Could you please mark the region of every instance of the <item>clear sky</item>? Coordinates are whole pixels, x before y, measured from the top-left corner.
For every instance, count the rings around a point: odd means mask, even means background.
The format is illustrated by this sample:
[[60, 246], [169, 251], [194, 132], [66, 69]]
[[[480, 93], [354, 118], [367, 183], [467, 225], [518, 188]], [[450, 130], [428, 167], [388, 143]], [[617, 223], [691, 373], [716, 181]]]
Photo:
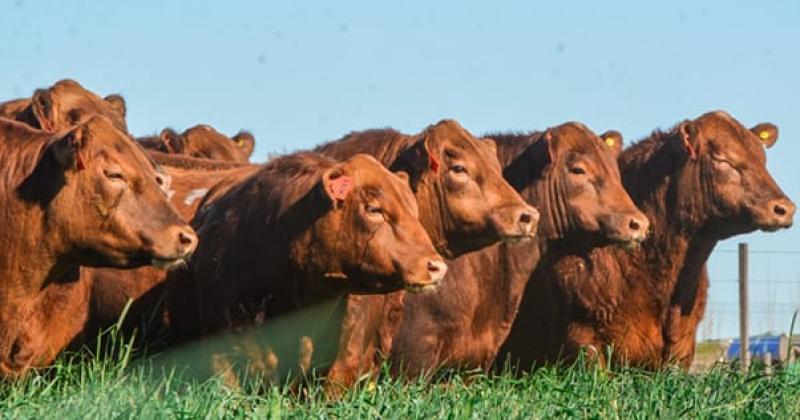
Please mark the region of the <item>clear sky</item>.
[[[763, 2], [745, 7], [727, 1], [613, 2], [477, 2], [453, 1], [401, 2], [284, 2], [60, 1], [0, 0], [0, 100], [31, 95], [33, 90], [70, 76], [100, 94], [123, 93], [128, 103], [130, 130], [140, 136], [169, 126], [179, 129], [205, 122], [230, 135], [244, 127], [257, 136], [256, 159], [263, 160], [268, 153], [302, 149], [357, 129], [390, 126], [411, 133], [443, 118], [455, 118], [476, 135], [487, 131], [541, 129], [569, 120], [581, 121], [598, 132], [612, 128], [621, 131], [629, 143], [657, 129], [714, 109], [725, 109], [748, 126], [771, 120], [781, 128], [780, 140], [769, 153], [769, 168], [791, 198], [800, 201], [799, 171], [800, 133], [800, 1]], [[774, 321], [755, 313], [752, 329], [787, 329], [792, 308], [800, 302], [800, 253], [754, 256], [753, 276], [782, 282], [751, 285], [754, 300], [775, 303]], [[712, 281], [710, 336], [736, 334], [735, 310], [736, 284]], [[755, 234], [736, 238], [749, 241], [753, 250], [800, 250], [800, 229], [770, 234]], [[712, 259], [712, 277], [722, 279], [735, 277], [735, 254], [718, 253]], [[736, 241], [727, 241], [720, 248], [734, 250]]]

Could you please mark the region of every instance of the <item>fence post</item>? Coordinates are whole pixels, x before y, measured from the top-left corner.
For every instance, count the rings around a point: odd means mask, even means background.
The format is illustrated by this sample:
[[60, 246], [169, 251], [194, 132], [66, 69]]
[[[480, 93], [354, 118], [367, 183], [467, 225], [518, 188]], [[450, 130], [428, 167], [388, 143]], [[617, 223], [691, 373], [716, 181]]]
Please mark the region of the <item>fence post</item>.
[[744, 373], [749, 369], [750, 361], [749, 343], [748, 320], [748, 243], [738, 243], [739, 269], [739, 295], [740, 317], [740, 368]]

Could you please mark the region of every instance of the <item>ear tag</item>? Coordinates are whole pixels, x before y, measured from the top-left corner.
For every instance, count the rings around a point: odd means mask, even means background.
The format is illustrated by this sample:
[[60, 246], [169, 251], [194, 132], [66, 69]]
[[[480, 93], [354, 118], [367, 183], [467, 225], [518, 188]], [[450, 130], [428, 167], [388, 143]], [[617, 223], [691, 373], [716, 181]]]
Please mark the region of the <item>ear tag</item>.
[[438, 160], [434, 155], [430, 154], [429, 155], [429, 169], [433, 172], [438, 172], [440, 165]]
[[764, 130], [760, 132], [759, 133], [759, 138], [763, 141], [768, 141], [770, 137], [770, 135], [769, 131], [765, 130]]
[[77, 170], [83, 170], [86, 168], [85, 161], [81, 152], [79, 150], [76, 154], [76, 164]]
[[245, 143], [244, 140], [240, 139], [236, 141], [237, 146], [239, 147], [243, 147]]
[[610, 137], [606, 137], [604, 140], [605, 143], [607, 147], [614, 147], [616, 142], [615, 142], [614, 138]]
[[689, 141], [684, 141], [685, 146], [687, 150], [689, 156], [691, 160], [696, 160], [696, 153], [694, 149], [694, 148]]
[[347, 197], [351, 191], [354, 184], [353, 178], [348, 176], [342, 175], [337, 178], [333, 179], [329, 182], [329, 187], [331, 196], [334, 200], [339, 201], [344, 201]]

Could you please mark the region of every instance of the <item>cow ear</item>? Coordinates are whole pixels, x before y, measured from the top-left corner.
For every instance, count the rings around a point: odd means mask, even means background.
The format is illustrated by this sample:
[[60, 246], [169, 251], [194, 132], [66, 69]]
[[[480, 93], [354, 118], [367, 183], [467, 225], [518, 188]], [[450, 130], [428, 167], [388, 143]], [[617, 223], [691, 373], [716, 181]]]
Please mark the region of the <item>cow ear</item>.
[[406, 184], [410, 184], [410, 178], [408, 173], [404, 171], [400, 170], [399, 171], [395, 171], [394, 173], [402, 182]]
[[339, 166], [327, 170], [323, 175], [323, 185], [325, 193], [330, 199], [335, 209], [336, 208], [341, 208], [354, 187], [354, 178], [345, 174], [341, 167]]
[[48, 90], [38, 89], [33, 94], [31, 104], [34, 116], [38, 122], [40, 129], [50, 132], [54, 132], [56, 127], [56, 121], [58, 118], [58, 112], [54, 106], [52, 94]]
[[186, 147], [185, 141], [184, 137], [179, 134], [171, 129], [167, 128], [162, 130], [159, 136], [166, 149], [170, 153], [183, 153]]
[[678, 138], [672, 146], [681, 153], [686, 153], [690, 160], [696, 160], [697, 156], [697, 151], [698, 141], [697, 137], [699, 133], [697, 126], [691, 121], [685, 121], [678, 126]]
[[769, 148], [773, 146], [776, 142], [778, 138], [778, 128], [774, 124], [768, 123], [760, 123], [750, 129], [759, 139], [761, 141], [765, 148]]
[[623, 147], [623, 138], [620, 132], [613, 130], [609, 130], [604, 132], [600, 137], [604, 145], [607, 149], [612, 151], [614, 155], [618, 155], [621, 151]]
[[75, 169], [76, 170], [82, 170], [86, 168], [86, 161], [85, 152], [88, 141], [88, 137], [83, 135], [82, 129], [76, 128], [50, 144], [48, 148], [52, 153], [59, 165], [65, 170]]
[[115, 94], [105, 96], [104, 100], [109, 103], [114, 110], [123, 117], [126, 117], [126, 103], [124, 99], [121, 95]]
[[232, 138], [238, 148], [243, 151], [248, 158], [251, 156], [254, 150], [255, 141], [254, 136], [250, 133], [246, 131], [241, 131]]

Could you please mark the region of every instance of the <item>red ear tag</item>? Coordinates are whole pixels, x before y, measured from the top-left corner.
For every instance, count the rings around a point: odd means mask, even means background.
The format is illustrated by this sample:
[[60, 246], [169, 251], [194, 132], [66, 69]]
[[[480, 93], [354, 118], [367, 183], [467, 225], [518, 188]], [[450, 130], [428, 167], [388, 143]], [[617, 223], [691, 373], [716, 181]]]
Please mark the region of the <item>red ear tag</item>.
[[433, 172], [438, 172], [440, 165], [438, 159], [433, 155], [429, 154], [429, 169]]
[[76, 155], [76, 164], [77, 170], [83, 170], [86, 168], [84, 159], [81, 152], [77, 152]]
[[345, 200], [351, 191], [354, 184], [353, 178], [348, 176], [343, 175], [333, 179], [329, 183], [329, 187], [332, 198], [336, 200]]

